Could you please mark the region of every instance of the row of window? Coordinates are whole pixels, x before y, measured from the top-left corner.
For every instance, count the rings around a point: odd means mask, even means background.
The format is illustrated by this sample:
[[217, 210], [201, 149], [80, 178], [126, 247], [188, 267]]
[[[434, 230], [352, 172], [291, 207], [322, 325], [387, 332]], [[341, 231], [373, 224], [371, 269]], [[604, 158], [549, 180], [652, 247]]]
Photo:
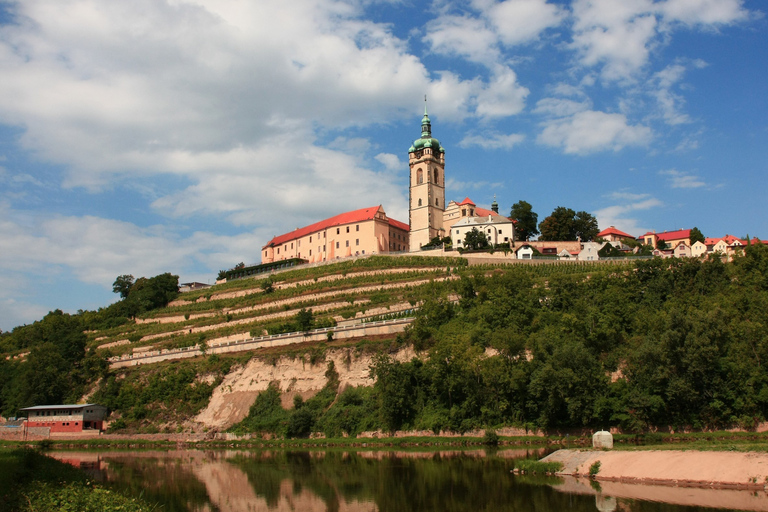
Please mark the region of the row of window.
[[[422, 200], [421, 197], [418, 201], [418, 206], [422, 206]], [[435, 202], [435, 206], [439, 206], [439, 201], [436, 197]]]
[[[76, 411], [66, 410], [49, 410], [47, 411], [38, 411], [34, 412], [33, 416], [48, 416], [69, 415], [74, 415], [80, 413]], [[90, 410], [84, 412], [94, 412]]]
[[[322, 234], [322, 239], [326, 239], [326, 232], [321, 232], [317, 234], [317, 239], [320, 240]], [[282, 248], [284, 252], [288, 251], [288, 244], [286, 243]], [[355, 227], [355, 231], [360, 232], [360, 226], [358, 223]], [[301, 240], [296, 240], [296, 248], [300, 247]], [[350, 226], [346, 226], [346, 233], [350, 233]], [[290, 249], [293, 250], [294, 248], [294, 244], [292, 241], [290, 244]], [[339, 235], [340, 233], [340, 228], [336, 228], [336, 234]], [[280, 254], [280, 247], [277, 247], [276, 254]], [[312, 234], [309, 238], [310, 244], [313, 240]], [[268, 256], [268, 252], [266, 250], [264, 256]], [[310, 256], [312, 252], [310, 249]], [[319, 252], [319, 246], [318, 249]]]

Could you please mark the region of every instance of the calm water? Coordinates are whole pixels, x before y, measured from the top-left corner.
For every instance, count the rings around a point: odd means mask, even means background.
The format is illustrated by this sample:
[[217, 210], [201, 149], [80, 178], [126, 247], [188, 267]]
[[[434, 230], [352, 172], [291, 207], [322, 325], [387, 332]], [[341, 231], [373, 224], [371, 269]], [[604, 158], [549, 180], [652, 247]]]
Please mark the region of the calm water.
[[768, 494], [755, 492], [644, 486], [612, 483], [594, 484], [584, 479], [516, 476], [510, 474], [515, 458], [536, 457], [543, 453], [523, 450], [402, 452], [382, 451], [326, 451], [322, 452], [185, 450], [181, 451], [93, 452], [52, 452], [54, 457], [85, 468], [96, 478], [162, 505], [162, 511], [218, 512], [294, 511], [321, 512], [451, 512], [480, 511], [496, 512], [525, 511], [552, 512], [564, 510], [576, 512], [612, 511], [635, 512], [681, 512], [729, 510], [768, 510]]

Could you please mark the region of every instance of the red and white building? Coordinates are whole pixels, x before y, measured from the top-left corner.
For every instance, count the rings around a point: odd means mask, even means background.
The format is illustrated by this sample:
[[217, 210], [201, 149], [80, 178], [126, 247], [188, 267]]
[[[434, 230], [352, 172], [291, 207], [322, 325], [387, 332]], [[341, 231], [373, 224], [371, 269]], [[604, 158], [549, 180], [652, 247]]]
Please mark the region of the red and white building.
[[261, 263], [268, 263], [295, 258], [305, 259], [311, 263], [355, 256], [399, 252], [407, 252], [409, 248], [409, 225], [387, 217], [382, 206], [374, 206], [344, 213], [275, 237], [262, 247]]
[[24, 422], [25, 429], [40, 428], [48, 428], [50, 433], [76, 433], [88, 431], [102, 431], [104, 427], [104, 421], [107, 411], [105, 406], [94, 404], [74, 404], [72, 405], [47, 405], [24, 408], [20, 411], [27, 414], [27, 418]]
[[635, 237], [620, 230], [611, 225], [610, 227], [598, 233], [597, 237], [609, 242], [622, 242], [627, 239], [635, 240]]

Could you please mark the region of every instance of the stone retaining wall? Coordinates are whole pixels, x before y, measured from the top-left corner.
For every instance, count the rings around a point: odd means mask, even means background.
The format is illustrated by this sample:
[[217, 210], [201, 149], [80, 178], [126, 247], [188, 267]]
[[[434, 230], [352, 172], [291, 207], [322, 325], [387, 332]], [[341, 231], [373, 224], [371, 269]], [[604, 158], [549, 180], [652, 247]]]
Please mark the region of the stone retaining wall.
[[[313, 330], [308, 333], [292, 333], [252, 338], [240, 341], [229, 341], [209, 346], [205, 353], [214, 354], [238, 352], [270, 347], [282, 346], [299, 343], [326, 341], [329, 332], [333, 332], [333, 339], [343, 339], [399, 333], [404, 331], [406, 326], [412, 322], [413, 318], [400, 319], [366, 323], [347, 327], [341, 326]], [[110, 360], [110, 368], [117, 368], [156, 363], [161, 361], [174, 360], [197, 357], [204, 354], [197, 345], [181, 349], [153, 351], [145, 353], [139, 356], [133, 355], [119, 356]]]

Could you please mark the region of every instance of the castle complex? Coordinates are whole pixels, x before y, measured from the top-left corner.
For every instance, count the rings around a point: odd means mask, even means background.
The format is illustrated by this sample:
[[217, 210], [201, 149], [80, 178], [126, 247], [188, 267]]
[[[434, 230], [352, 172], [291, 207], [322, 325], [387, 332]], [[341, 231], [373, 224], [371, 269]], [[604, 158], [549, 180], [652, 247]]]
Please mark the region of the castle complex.
[[494, 200], [491, 210], [479, 208], [468, 198], [459, 203], [452, 201], [445, 205], [445, 150], [437, 139], [432, 136], [431, 123], [425, 106], [421, 127], [421, 136], [413, 142], [408, 152], [410, 173], [409, 190], [409, 225], [387, 217], [381, 205], [344, 213], [275, 237], [261, 248], [262, 264], [294, 258], [306, 259], [310, 263], [367, 254], [383, 254], [397, 252], [418, 251], [435, 238], [451, 237], [454, 247], [459, 248], [467, 231], [475, 229], [485, 233], [491, 243], [508, 243], [514, 239], [514, 226], [511, 220], [498, 214], [498, 206]]

